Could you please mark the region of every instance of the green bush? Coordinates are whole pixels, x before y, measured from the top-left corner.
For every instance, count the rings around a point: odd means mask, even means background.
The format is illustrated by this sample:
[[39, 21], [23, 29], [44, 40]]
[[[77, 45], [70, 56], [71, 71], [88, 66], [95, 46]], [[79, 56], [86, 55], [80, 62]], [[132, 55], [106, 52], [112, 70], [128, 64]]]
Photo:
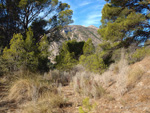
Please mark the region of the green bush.
[[72, 69], [72, 67], [78, 63], [78, 61], [74, 59], [74, 53], [66, 52], [62, 52], [64, 53], [60, 53], [62, 54], [56, 57], [56, 59], [57, 62], [56, 67], [57, 69], [61, 70], [65, 71], [64, 70], [68, 71]]
[[91, 39], [90, 38], [84, 43], [83, 50], [83, 54], [86, 56], [93, 54], [95, 52], [95, 48], [93, 44]]
[[91, 112], [95, 109], [96, 105], [97, 104], [90, 104], [89, 99], [90, 98], [85, 98], [82, 103], [82, 106], [79, 107], [79, 113], [93, 113]]
[[80, 56], [79, 63], [84, 66], [87, 70], [97, 73], [99, 73], [103, 72], [106, 67], [106, 66], [103, 60], [102, 55], [104, 53], [100, 52], [96, 52], [95, 54], [95, 48], [93, 44], [91, 39], [88, 39], [86, 43], [84, 44], [83, 51], [83, 55]]
[[72, 67], [76, 65], [77, 63], [78, 65], [78, 62], [79, 56], [83, 54], [83, 50], [82, 50], [84, 43], [85, 42], [78, 42], [75, 40], [70, 40], [72, 41], [67, 41], [64, 43], [63, 44], [61, 50], [60, 48], [60, 52], [58, 56], [56, 56], [56, 60], [57, 64], [56, 63], [56, 68], [60, 70], [64, 70], [68, 71], [72, 69]]
[[106, 66], [103, 61], [103, 60], [100, 56], [96, 54], [91, 54], [93, 55], [86, 56], [82, 55], [80, 58], [80, 64], [82, 64], [87, 70], [97, 73], [101, 73], [105, 70]]
[[8, 68], [7, 67], [6, 62], [2, 57], [1, 55], [0, 57], [0, 76], [3, 75], [3, 74], [8, 72]]
[[24, 48], [24, 43], [23, 36], [20, 34], [14, 34], [13, 37], [10, 42], [10, 48], [5, 47], [3, 53], [3, 59], [5, 59], [8, 63], [10, 67], [7, 67], [11, 70], [10, 71], [16, 70], [20, 69], [18, 68], [22, 66], [20, 65], [24, 65], [26, 61], [25, 58], [26, 60], [26, 52]]
[[79, 63], [84, 66], [87, 70], [97, 73], [99, 73], [103, 72], [106, 67], [106, 66], [102, 58], [102, 53], [95, 53], [95, 48], [93, 44], [91, 39], [89, 39], [85, 42], [78, 42], [75, 40], [67, 41], [64, 43], [63, 44], [59, 54], [56, 58], [56, 63], [57, 61], [56, 68], [60, 70], [64, 70], [68, 71], [72, 69], [72, 67], [78, 64]]
[[130, 63], [134, 63], [141, 60], [146, 56], [150, 55], [150, 48], [143, 47], [138, 49], [131, 55], [130, 62]]

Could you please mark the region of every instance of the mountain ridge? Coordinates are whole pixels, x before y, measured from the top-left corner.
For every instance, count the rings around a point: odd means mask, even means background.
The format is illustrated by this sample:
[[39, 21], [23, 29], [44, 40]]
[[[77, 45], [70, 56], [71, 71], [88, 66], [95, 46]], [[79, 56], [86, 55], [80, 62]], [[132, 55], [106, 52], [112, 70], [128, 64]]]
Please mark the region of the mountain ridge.
[[87, 27], [86, 27], [79, 25], [69, 25], [65, 27], [61, 30], [61, 34], [63, 38], [58, 39], [60, 40], [55, 40], [50, 43], [49, 51], [51, 52], [51, 56], [49, 56], [49, 58], [53, 64], [54, 63], [56, 62], [54, 61], [55, 57], [59, 54], [59, 49], [61, 46], [63, 42], [70, 40], [77, 40], [77, 42], [82, 41], [86, 41], [90, 38], [91, 38], [94, 45], [94, 46], [98, 46], [98, 44], [100, 44], [102, 42], [101, 37], [98, 33], [98, 31], [97, 33], [98, 28], [92, 25], [91, 25]]
[[65, 28], [63, 28], [61, 32], [63, 37], [70, 40], [75, 39], [78, 41], [87, 41], [88, 38], [91, 38], [93, 42], [94, 45], [98, 45], [101, 41], [100, 36], [97, 31], [98, 29], [98, 28], [92, 25], [91, 25], [87, 27], [79, 25], [70, 25], [66, 26]]

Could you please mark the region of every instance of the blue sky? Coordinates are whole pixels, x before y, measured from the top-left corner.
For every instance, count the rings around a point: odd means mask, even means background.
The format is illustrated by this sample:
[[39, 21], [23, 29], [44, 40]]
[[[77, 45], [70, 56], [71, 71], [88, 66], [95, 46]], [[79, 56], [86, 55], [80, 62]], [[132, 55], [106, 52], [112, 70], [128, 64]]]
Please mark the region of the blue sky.
[[71, 7], [71, 8], [73, 11], [73, 18], [74, 22], [73, 25], [81, 25], [85, 26], [96, 25], [94, 26], [99, 27], [101, 23], [100, 24], [101, 16], [102, 16], [101, 11], [106, 2], [104, 1], [106, 0], [60, 0], [63, 2], [68, 3]]

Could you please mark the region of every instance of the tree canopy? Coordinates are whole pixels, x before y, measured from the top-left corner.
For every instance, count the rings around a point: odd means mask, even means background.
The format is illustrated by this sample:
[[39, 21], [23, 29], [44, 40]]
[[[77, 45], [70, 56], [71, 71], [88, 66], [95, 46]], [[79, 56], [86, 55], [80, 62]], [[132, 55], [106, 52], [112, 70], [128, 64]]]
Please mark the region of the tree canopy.
[[56, 56], [56, 60], [57, 64], [56, 63], [56, 68], [60, 70], [65, 70], [70, 71], [68, 70], [72, 69], [72, 67], [78, 64], [79, 57], [83, 54], [83, 47], [85, 42], [84, 41], [78, 42], [75, 40], [69, 40], [71, 41], [67, 41], [63, 43], [58, 56]]
[[[108, 41], [112, 47], [117, 45], [121, 46], [126, 47], [133, 43], [133, 42], [137, 44], [137, 45], [142, 43], [146, 41], [150, 38], [150, 0], [106, 0], [104, 1], [109, 2], [103, 7], [102, 14], [102, 18], [101, 20], [102, 24], [100, 27], [99, 32], [102, 36], [103, 40], [107, 42], [108, 45]], [[112, 44], [113, 42], [114, 44], [114, 45]]]
[[7, 67], [9, 71], [16, 71], [22, 68], [28, 69], [32, 71], [36, 71], [37, 69], [41, 71], [48, 71], [49, 67], [48, 68], [48, 63], [50, 63], [49, 59], [48, 61], [48, 56], [50, 55], [50, 51], [49, 53], [48, 48], [49, 44], [46, 36], [44, 35], [41, 40], [40, 42], [35, 44], [33, 36], [33, 32], [31, 28], [29, 28], [30, 29], [26, 32], [26, 36], [25, 40], [21, 34], [22, 33], [16, 34], [14, 34], [12, 40], [11, 38], [10, 45], [9, 43], [10, 48], [5, 47], [2, 57], [6, 62]]
[[[42, 20], [47, 20], [47, 25], [49, 26], [49, 30], [50, 29], [66, 25], [74, 21], [71, 20], [73, 12], [74, 11], [70, 10], [70, 6], [66, 3], [62, 3], [61, 1], [55, 0], [0, 0], [0, 35], [3, 36], [1, 39], [2, 42], [4, 39], [5, 46], [8, 45], [14, 33], [25, 33], [26, 29], [35, 21]], [[34, 25], [36, 26], [35, 22]]]

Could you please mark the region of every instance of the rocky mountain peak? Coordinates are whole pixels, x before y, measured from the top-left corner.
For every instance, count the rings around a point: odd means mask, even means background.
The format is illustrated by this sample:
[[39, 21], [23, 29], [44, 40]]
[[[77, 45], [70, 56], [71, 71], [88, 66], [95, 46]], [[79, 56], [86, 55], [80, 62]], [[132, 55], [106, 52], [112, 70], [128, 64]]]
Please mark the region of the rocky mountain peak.
[[91, 25], [87, 27], [91, 28], [96, 29], [98, 30], [99, 29], [95, 26], [93, 25]]

